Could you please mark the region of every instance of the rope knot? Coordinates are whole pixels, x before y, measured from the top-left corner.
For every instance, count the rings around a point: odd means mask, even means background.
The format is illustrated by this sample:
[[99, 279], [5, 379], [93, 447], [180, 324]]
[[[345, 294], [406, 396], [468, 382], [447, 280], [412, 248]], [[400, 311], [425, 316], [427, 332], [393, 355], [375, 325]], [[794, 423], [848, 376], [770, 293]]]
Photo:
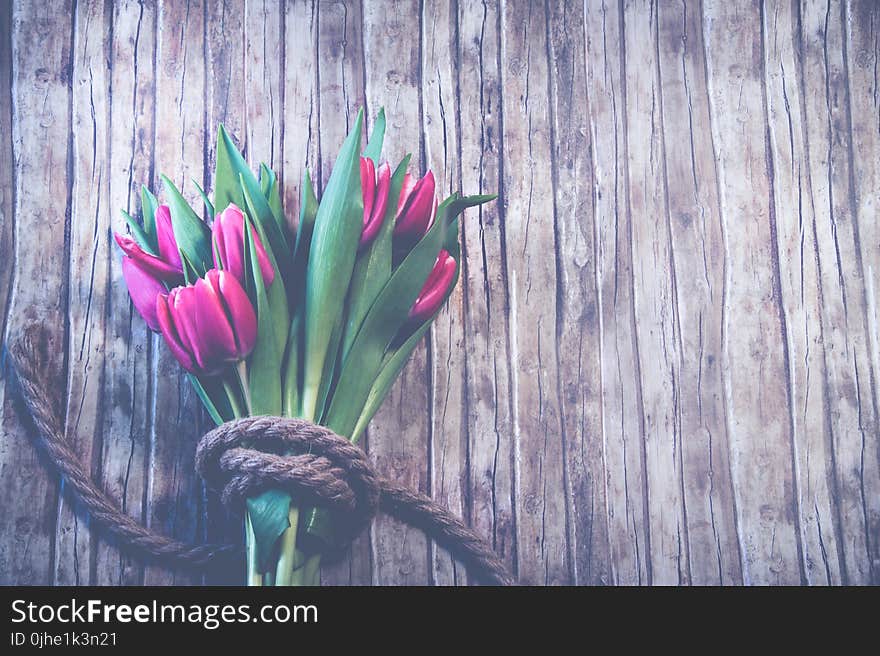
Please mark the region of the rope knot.
[[220, 492], [222, 501], [228, 508], [241, 511], [247, 498], [272, 488], [286, 490], [300, 502], [326, 507], [341, 515], [349, 537], [353, 537], [368, 524], [378, 510], [381, 485], [380, 478], [362, 450], [329, 429], [301, 419], [263, 416], [238, 419], [222, 424], [202, 437], [196, 449], [196, 468], [209, 487]]

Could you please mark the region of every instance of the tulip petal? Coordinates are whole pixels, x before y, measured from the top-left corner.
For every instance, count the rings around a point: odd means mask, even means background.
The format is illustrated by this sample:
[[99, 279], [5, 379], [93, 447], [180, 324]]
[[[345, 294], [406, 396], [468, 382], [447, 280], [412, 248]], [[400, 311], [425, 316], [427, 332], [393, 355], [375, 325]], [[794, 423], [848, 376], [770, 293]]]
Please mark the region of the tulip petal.
[[403, 209], [406, 205], [413, 190], [418, 181], [410, 174], [405, 173], [397, 206], [396, 219], [400, 218]]
[[375, 165], [372, 159], [361, 157], [360, 162], [361, 183], [364, 209], [364, 227], [368, 225], [372, 216], [373, 205], [376, 193], [376, 176]]
[[[216, 217], [212, 228], [213, 238], [216, 246], [215, 261], [215, 266], [230, 272], [238, 281], [243, 283], [245, 278], [245, 270], [244, 259], [245, 255], [244, 232], [245, 219], [241, 210], [235, 204], [230, 203], [227, 208]], [[273, 283], [275, 273], [274, 268], [262, 243], [255, 231], [251, 227], [251, 233], [257, 249], [257, 256], [262, 274], [267, 287]]]
[[395, 236], [404, 237], [415, 240], [424, 235], [433, 217], [433, 209], [435, 205], [435, 180], [432, 172], [428, 171], [426, 175], [416, 183], [408, 197], [402, 211], [399, 212], [394, 232]]
[[127, 256], [138, 263], [142, 269], [148, 272], [161, 281], [171, 284], [176, 284], [183, 281], [182, 269], [179, 269], [163, 260], [144, 251], [134, 239], [116, 232], [114, 236], [117, 243]]
[[220, 262], [215, 258], [215, 267], [220, 267], [229, 272], [239, 280], [243, 280], [244, 272], [244, 248], [243, 229], [244, 219], [241, 212], [237, 206], [230, 204], [225, 210], [215, 217], [212, 232]]
[[363, 247], [373, 241], [382, 226], [387, 206], [391, 179], [391, 166], [385, 161], [378, 170], [378, 181], [375, 191], [375, 196], [370, 202], [370, 212], [367, 214], [367, 196], [364, 197], [365, 211], [363, 228], [359, 247]]
[[214, 372], [227, 361], [237, 359], [237, 347], [234, 334], [221, 299], [218, 277], [221, 272], [214, 268], [206, 273], [205, 278], [197, 280], [194, 286], [195, 323], [196, 337], [193, 341], [193, 351], [199, 367], [207, 372]]
[[232, 327], [237, 347], [236, 354], [239, 359], [247, 357], [255, 346], [257, 337], [257, 319], [252, 303], [238, 280], [224, 272], [219, 272], [217, 279], [220, 294], [230, 323]]
[[439, 309], [454, 278], [456, 267], [456, 260], [445, 250], [441, 250], [437, 260], [409, 314], [411, 319], [419, 322], [427, 320]]
[[193, 360], [193, 367], [199, 367], [196, 356], [196, 347], [198, 340], [198, 329], [196, 324], [195, 289], [192, 285], [175, 288], [169, 295], [169, 308], [181, 345]]
[[392, 171], [389, 162], [385, 162], [378, 168], [377, 194], [376, 192], [377, 199], [374, 205], [372, 215], [380, 220], [384, 217], [386, 211], [388, 200], [388, 194], [391, 183]]
[[161, 205], [157, 207], [155, 217], [160, 258], [166, 263], [172, 266], [178, 271], [182, 272], [182, 265], [180, 253], [174, 236], [171, 218], [170, 210], [167, 205]]
[[149, 272], [142, 267], [137, 261], [129, 257], [123, 257], [122, 266], [123, 275], [133, 304], [152, 331], [159, 331], [159, 325], [156, 310], [156, 301], [157, 297], [166, 293], [164, 285]]
[[174, 356], [185, 370], [192, 372], [194, 371], [194, 363], [191, 356], [184, 346], [177, 329], [174, 324], [171, 308], [176, 289], [171, 292], [171, 300], [165, 295], [159, 296], [156, 301], [156, 308], [158, 319], [158, 323], [166, 343]]

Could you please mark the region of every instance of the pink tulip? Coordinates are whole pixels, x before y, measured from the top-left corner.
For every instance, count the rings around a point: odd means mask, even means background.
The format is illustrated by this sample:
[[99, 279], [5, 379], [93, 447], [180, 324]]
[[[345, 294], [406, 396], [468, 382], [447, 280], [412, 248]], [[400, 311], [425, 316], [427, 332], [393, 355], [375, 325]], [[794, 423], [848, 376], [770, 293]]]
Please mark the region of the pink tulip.
[[415, 241], [422, 237], [432, 224], [438, 205], [435, 195], [435, 180], [432, 172], [428, 171], [426, 175], [417, 181], [409, 174], [405, 174], [398, 205], [394, 235], [410, 241]]
[[[245, 252], [244, 231], [245, 219], [241, 210], [234, 204], [230, 204], [225, 210], [215, 217], [212, 229], [213, 240], [215, 245], [214, 262], [215, 266], [231, 273], [240, 283], [244, 284], [245, 276]], [[262, 243], [259, 237], [251, 226], [251, 235], [255, 242], [258, 261], [266, 287], [271, 285], [274, 279], [274, 269]]]
[[420, 323], [430, 318], [440, 307], [454, 279], [457, 264], [455, 259], [447, 250], [441, 250], [433, 268], [409, 313], [409, 318], [414, 321]]
[[180, 255], [173, 232], [169, 208], [163, 204], [157, 208], [155, 217], [159, 250], [159, 257], [148, 253], [130, 236], [116, 233], [115, 238], [119, 246], [128, 257], [137, 262], [142, 270], [148, 273], [158, 280], [171, 284], [178, 284], [183, 281], [183, 270]]
[[130, 257], [124, 257], [122, 263], [123, 276], [133, 303], [136, 309], [152, 331], [159, 331], [159, 326], [156, 309], [158, 296], [166, 294], [166, 287], [150, 273], [144, 269], [138, 261]]
[[213, 269], [193, 285], [175, 288], [167, 295], [159, 296], [157, 302], [158, 323], [164, 338], [175, 357], [186, 370], [201, 375], [216, 375], [229, 363], [243, 359], [253, 350], [257, 335], [257, 320], [252, 304], [240, 283], [230, 272]]
[[382, 224], [386, 210], [391, 176], [391, 168], [387, 162], [382, 164], [378, 170], [378, 179], [373, 159], [362, 157], [360, 161], [361, 167], [361, 176], [364, 211], [362, 235], [359, 246], [364, 247], [374, 239]]
[[157, 208], [155, 215], [159, 256], [147, 253], [131, 236], [115, 233], [115, 239], [125, 254], [122, 264], [124, 277], [130, 296], [135, 307], [150, 328], [155, 331], [159, 330], [156, 308], [156, 300], [159, 295], [167, 293], [165, 285], [180, 284], [184, 279], [180, 255], [173, 232], [169, 207], [162, 205]]

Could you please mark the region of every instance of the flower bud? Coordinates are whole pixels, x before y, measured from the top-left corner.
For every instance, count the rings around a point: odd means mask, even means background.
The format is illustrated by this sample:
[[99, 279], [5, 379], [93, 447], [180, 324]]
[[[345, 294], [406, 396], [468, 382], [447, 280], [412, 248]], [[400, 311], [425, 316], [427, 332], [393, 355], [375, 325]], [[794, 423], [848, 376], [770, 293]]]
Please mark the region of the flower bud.
[[387, 162], [382, 164], [378, 170], [378, 179], [373, 159], [362, 157], [360, 162], [361, 166], [361, 177], [364, 209], [363, 228], [359, 247], [363, 247], [372, 242], [381, 227], [386, 212], [391, 175], [391, 168]]
[[415, 242], [425, 234], [432, 223], [439, 203], [435, 197], [435, 180], [432, 172], [428, 171], [426, 175], [417, 181], [409, 174], [405, 175], [399, 200], [394, 232], [394, 236], [408, 241]]
[[[231, 273], [240, 283], [244, 284], [245, 276], [245, 250], [244, 231], [245, 219], [241, 210], [235, 204], [230, 204], [225, 210], [215, 217], [212, 229], [212, 236], [215, 248], [214, 259], [215, 266]], [[254, 240], [259, 264], [267, 289], [274, 281], [274, 269], [262, 243], [259, 237], [251, 226], [251, 235]]]
[[256, 314], [248, 297], [238, 280], [229, 272], [212, 269], [193, 285], [175, 288], [166, 296], [159, 296], [157, 303], [157, 316], [162, 335], [175, 357], [186, 370], [199, 375], [213, 375], [219, 373], [228, 364], [245, 358], [252, 350], [256, 342], [257, 332]]
[[409, 317], [412, 321], [420, 323], [430, 318], [441, 306], [452, 284], [455, 275], [457, 264], [455, 259], [447, 250], [441, 250], [433, 268], [409, 313]]

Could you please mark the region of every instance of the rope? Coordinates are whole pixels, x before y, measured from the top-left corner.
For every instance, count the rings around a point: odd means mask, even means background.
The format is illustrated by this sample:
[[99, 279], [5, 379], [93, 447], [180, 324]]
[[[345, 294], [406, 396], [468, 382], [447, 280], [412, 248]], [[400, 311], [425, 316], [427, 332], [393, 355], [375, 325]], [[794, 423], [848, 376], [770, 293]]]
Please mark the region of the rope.
[[[334, 510], [351, 539], [365, 528], [379, 510], [420, 530], [464, 563], [475, 578], [493, 585], [509, 585], [515, 583], [501, 560], [479, 535], [428, 496], [410, 490], [378, 474], [363, 451], [329, 429], [304, 420], [278, 417], [249, 417], [228, 422], [203, 435], [196, 449], [196, 469], [210, 488], [219, 491], [225, 506], [240, 510], [245, 499], [269, 488], [284, 489], [297, 499]], [[93, 519], [122, 543], [170, 565], [204, 566], [241, 555], [241, 546], [212, 544], [190, 545], [156, 533], [129, 516], [95, 482], [75, 452], [54, 409], [58, 407], [47, 391], [51, 388], [45, 354], [36, 345], [32, 330], [26, 330], [23, 337], [9, 349], [25, 401], [37, 428], [42, 448]], [[299, 451], [300, 455], [284, 455], [291, 450]]]

